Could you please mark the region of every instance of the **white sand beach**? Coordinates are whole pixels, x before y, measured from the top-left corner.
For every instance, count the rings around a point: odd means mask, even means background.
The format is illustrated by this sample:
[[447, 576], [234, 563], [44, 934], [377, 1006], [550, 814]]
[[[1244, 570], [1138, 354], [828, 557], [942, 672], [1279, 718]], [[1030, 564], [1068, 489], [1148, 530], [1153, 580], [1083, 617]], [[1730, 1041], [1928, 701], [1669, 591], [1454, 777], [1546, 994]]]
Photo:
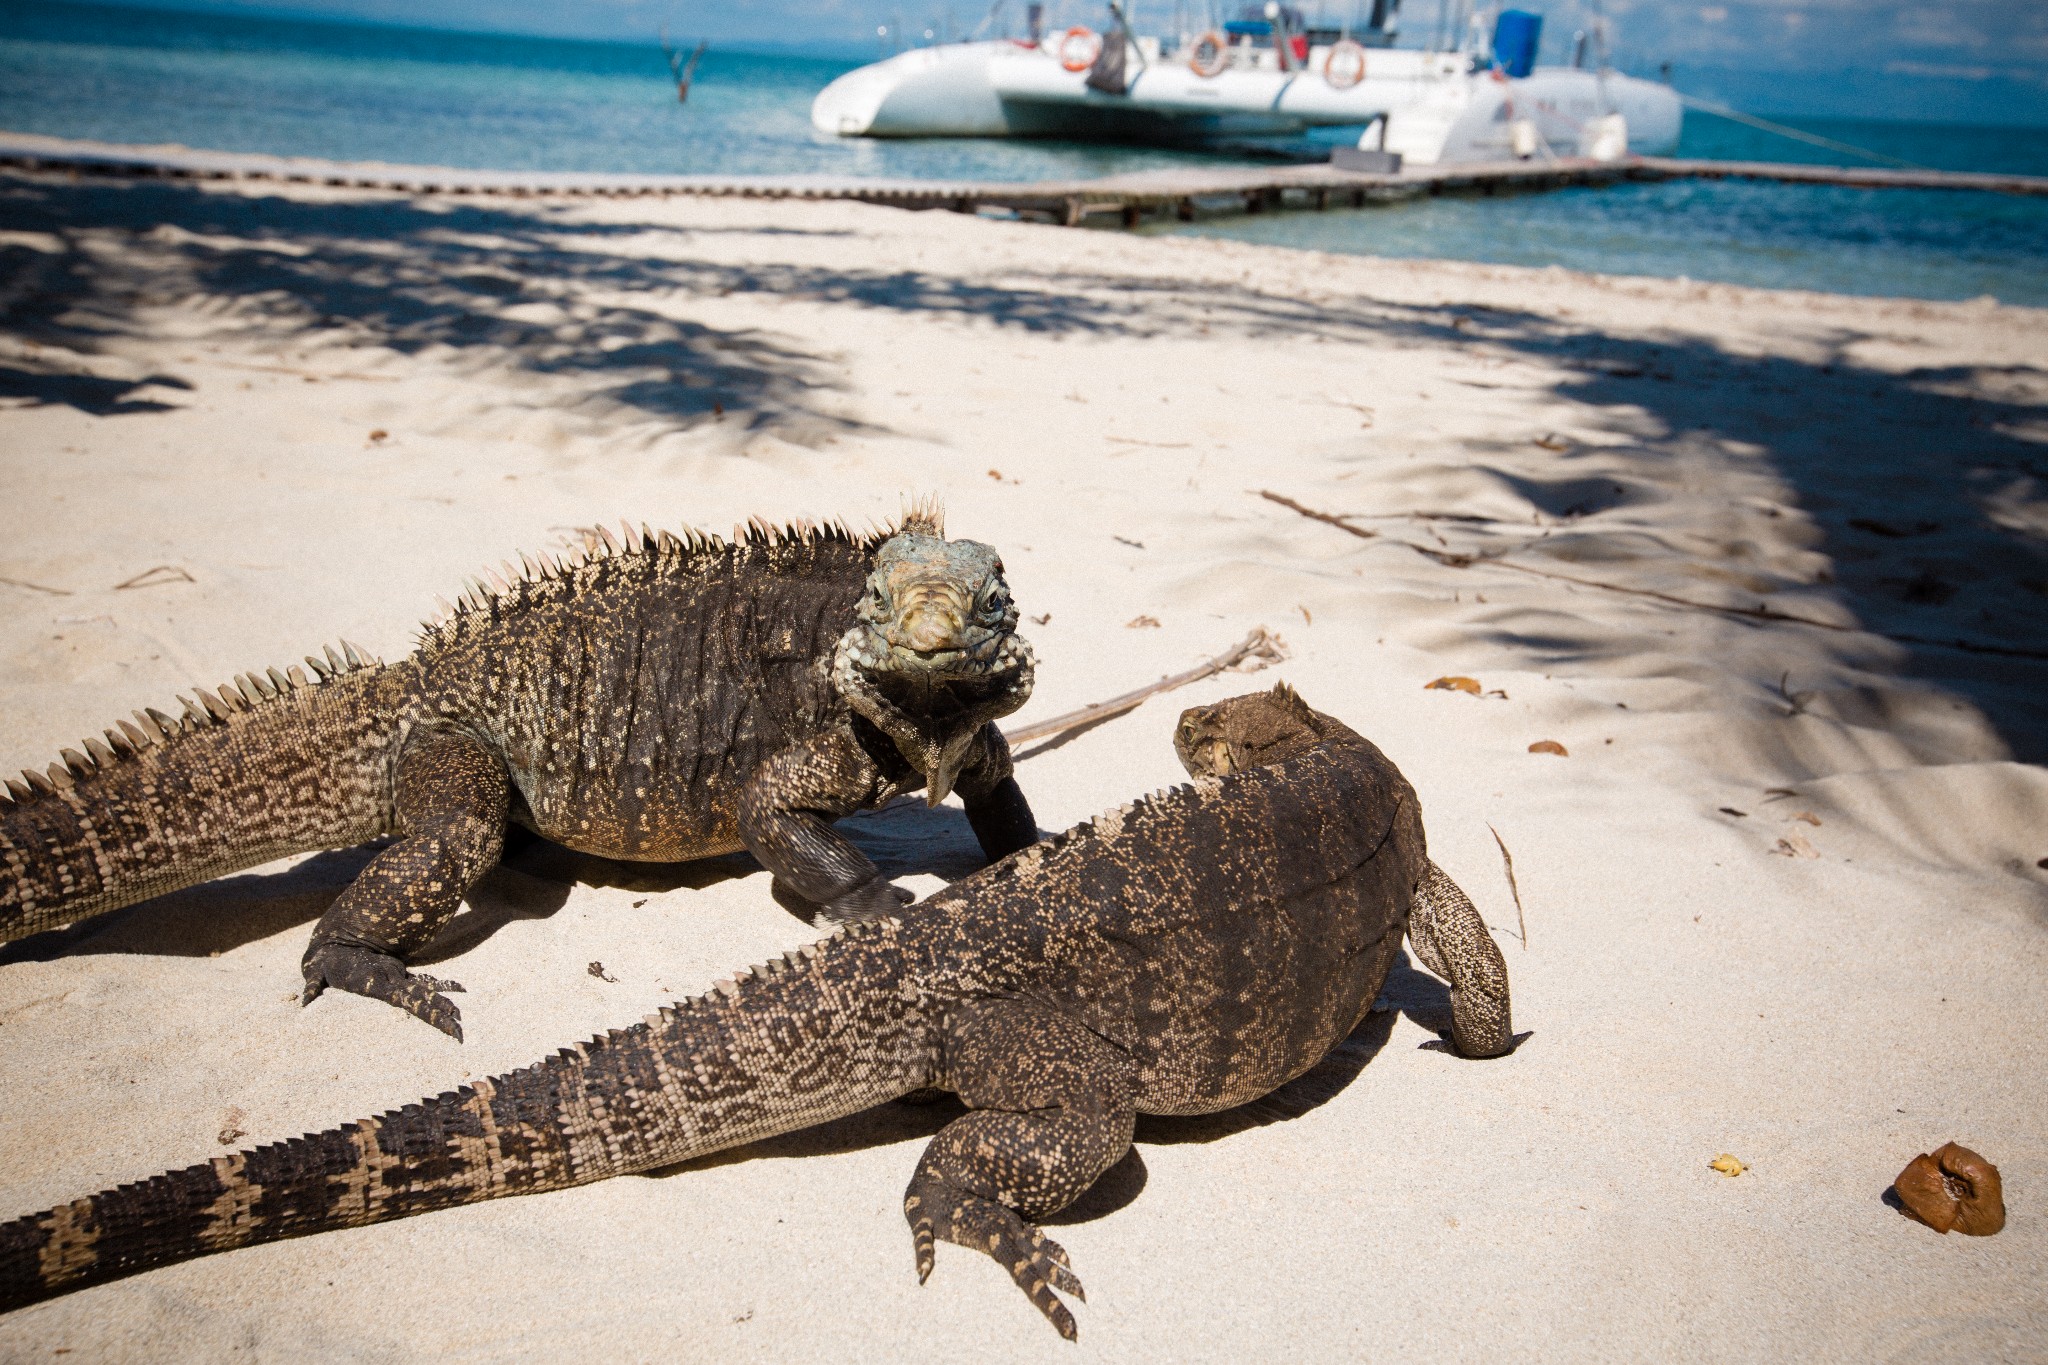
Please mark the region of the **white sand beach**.
[[[920, 1288], [899, 1203], [923, 1143], [953, 1110], [900, 1105], [675, 1170], [210, 1257], [0, 1317], [0, 1359], [1227, 1360], [1336, 1355], [1385, 1359], [2013, 1361], [2048, 1359], [2048, 313], [1467, 265], [1354, 258], [846, 205], [679, 199], [573, 203], [19, 175], [0, 176], [0, 767], [38, 766], [134, 709], [349, 638], [392, 658], [466, 573], [618, 518], [723, 531], [748, 518], [887, 521], [910, 494], [942, 495], [951, 532], [1000, 547], [1041, 663], [1022, 725], [1176, 672], [1268, 625], [1292, 652], [1276, 669], [1214, 678], [1024, 757], [1018, 774], [1047, 830], [1182, 778], [1168, 739], [1178, 709], [1284, 679], [1382, 745], [1421, 793], [1433, 853], [1498, 929], [1526, 1042], [1508, 1059], [1475, 1063], [1426, 1047], [1448, 1023], [1445, 988], [1398, 966], [1378, 1010], [1320, 1067], [1267, 1101], [1210, 1119], [1141, 1120], [1135, 1152], [1052, 1226], [1089, 1290], [1068, 1347], [989, 1259], [949, 1246]], [[312, 923], [367, 856], [340, 851], [263, 869], [0, 949], [0, 1218], [396, 1106], [536, 1059], [815, 936], [742, 864], [684, 873], [578, 863], [537, 849], [485, 877], [426, 968], [464, 983], [462, 1045], [379, 1003], [333, 994], [300, 1009], [298, 961]], [[1908, 1159], [1956, 1139], [2003, 1169], [2009, 1226], [1993, 1238], [1938, 1237], [1881, 1198]], [[958, 804], [851, 822], [884, 867], [925, 892], [977, 863]], [[1514, 855], [1520, 916], [1491, 829]]]

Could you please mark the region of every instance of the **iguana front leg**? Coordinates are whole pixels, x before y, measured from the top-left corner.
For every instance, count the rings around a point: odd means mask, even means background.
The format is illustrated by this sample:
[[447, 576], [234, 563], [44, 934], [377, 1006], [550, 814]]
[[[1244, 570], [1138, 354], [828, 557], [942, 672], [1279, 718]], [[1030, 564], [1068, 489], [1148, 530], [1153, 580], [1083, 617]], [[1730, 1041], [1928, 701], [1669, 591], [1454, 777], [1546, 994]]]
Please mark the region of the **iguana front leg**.
[[1476, 908], [1455, 883], [1431, 861], [1414, 895], [1408, 922], [1408, 939], [1425, 968], [1451, 984], [1453, 1046], [1464, 1056], [1479, 1058], [1498, 1056], [1513, 1049], [1509, 985], [1505, 960]]
[[739, 834], [748, 851], [772, 873], [777, 883], [838, 921], [867, 918], [894, 911], [915, 898], [911, 892], [888, 881], [850, 841], [831, 827], [831, 822], [870, 805], [883, 778], [878, 767], [849, 731], [833, 730], [781, 751], [762, 764], [742, 790], [738, 816]]
[[1075, 1321], [1055, 1290], [1086, 1299], [1065, 1251], [1025, 1219], [1042, 1218], [1073, 1202], [1128, 1150], [1134, 1127], [1135, 1067], [1129, 1056], [1080, 1024], [1041, 1007], [1015, 1002], [997, 1002], [976, 1007], [948, 1030], [941, 1067], [941, 1080], [973, 1111], [948, 1125], [930, 1142], [906, 1193], [903, 1210], [911, 1226], [920, 1284], [935, 1267], [935, 1240], [949, 1241], [991, 1255], [1067, 1340], [1077, 1337]]
[[986, 856], [992, 863], [1038, 841], [1038, 826], [1028, 803], [1013, 775], [1013, 764], [1007, 742], [993, 723], [988, 723], [979, 732], [954, 788], [962, 799], [969, 822]]
[[395, 809], [401, 839], [381, 852], [322, 916], [302, 964], [306, 983], [302, 1001], [309, 1003], [329, 987], [380, 999], [407, 1011], [461, 1041], [460, 1011], [442, 992], [463, 990], [460, 984], [406, 972], [405, 960], [425, 947], [453, 917], [469, 887], [497, 861], [502, 848], [510, 783], [504, 764], [478, 741], [463, 735], [434, 733], [412, 738], [398, 760]]

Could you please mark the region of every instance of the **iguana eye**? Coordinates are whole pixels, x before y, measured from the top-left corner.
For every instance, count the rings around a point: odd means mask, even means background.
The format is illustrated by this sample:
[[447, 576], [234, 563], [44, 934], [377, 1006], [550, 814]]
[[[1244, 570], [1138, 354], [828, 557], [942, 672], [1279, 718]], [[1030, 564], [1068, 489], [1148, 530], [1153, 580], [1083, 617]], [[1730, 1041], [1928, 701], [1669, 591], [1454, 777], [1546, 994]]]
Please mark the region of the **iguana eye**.
[[984, 623], [993, 624], [1000, 621], [1007, 613], [1010, 605], [1007, 596], [999, 587], [988, 592], [983, 598], [978, 608], [979, 617]]

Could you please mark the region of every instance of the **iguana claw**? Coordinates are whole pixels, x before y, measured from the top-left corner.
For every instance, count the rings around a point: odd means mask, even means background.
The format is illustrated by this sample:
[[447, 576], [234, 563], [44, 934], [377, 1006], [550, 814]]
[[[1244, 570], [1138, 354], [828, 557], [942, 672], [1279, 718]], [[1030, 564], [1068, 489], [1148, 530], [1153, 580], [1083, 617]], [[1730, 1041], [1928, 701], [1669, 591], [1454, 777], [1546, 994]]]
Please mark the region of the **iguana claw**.
[[327, 944], [313, 950], [304, 961], [305, 985], [301, 1004], [311, 1004], [328, 986], [387, 1002], [417, 1017], [460, 1042], [463, 1038], [458, 1007], [442, 993], [463, 993], [464, 987], [455, 982], [408, 972], [397, 958], [370, 949], [342, 944]]
[[823, 904], [819, 912], [827, 919], [842, 923], [869, 920], [893, 913], [915, 900], [915, 892], [896, 885], [878, 874], [871, 879]]
[[941, 1239], [984, 1252], [999, 1263], [1065, 1340], [1077, 1340], [1076, 1320], [1053, 1291], [1067, 1293], [1086, 1303], [1086, 1293], [1072, 1269], [1068, 1252], [1006, 1206], [920, 1180], [906, 1198], [904, 1210], [911, 1223], [919, 1284], [927, 1282], [935, 1263], [935, 1241]]

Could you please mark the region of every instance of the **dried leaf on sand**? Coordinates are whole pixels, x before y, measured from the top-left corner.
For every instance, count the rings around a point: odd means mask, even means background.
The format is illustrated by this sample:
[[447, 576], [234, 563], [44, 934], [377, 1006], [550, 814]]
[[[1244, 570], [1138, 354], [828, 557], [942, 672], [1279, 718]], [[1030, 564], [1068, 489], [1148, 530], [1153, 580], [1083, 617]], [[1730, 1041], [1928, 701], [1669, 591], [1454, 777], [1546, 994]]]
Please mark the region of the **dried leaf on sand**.
[[2003, 1229], [2006, 1219], [2001, 1176], [1995, 1165], [1974, 1151], [1950, 1141], [1934, 1152], [1917, 1155], [1893, 1182], [1892, 1190], [1908, 1214], [1942, 1234], [1955, 1230], [1973, 1236], [1990, 1236]]

